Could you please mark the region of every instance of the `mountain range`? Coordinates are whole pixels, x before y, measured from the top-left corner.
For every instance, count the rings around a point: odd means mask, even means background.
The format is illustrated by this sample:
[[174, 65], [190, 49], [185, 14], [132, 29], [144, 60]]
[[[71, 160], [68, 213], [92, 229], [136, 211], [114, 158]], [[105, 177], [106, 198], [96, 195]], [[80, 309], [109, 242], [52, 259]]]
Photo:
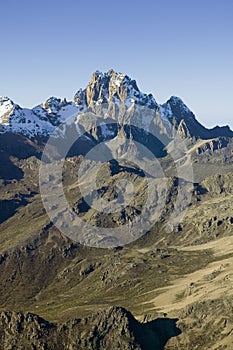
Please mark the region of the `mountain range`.
[[[32, 109], [22, 108], [7, 97], [0, 98], [0, 322], [0, 349], [110, 349], [167, 350], [182, 349], [217, 350], [232, 349], [233, 339], [232, 267], [233, 257], [233, 200], [233, 131], [227, 126], [209, 129], [200, 124], [194, 114], [179, 97], [173, 96], [161, 106], [152, 95], [141, 92], [136, 82], [126, 75], [111, 70], [106, 73], [96, 71], [85, 89], [78, 90], [72, 101], [52, 97]], [[70, 214], [73, 223], [77, 215], [86, 224], [99, 230], [94, 236], [89, 231], [65, 225]], [[114, 235], [106, 237], [105, 231], [122, 229], [130, 226], [130, 239], [125, 235], [118, 241]], [[131, 225], [142, 214], [140, 229], [133, 230]], [[101, 197], [104, 210], [99, 210], [96, 204]], [[61, 186], [66, 202], [57, 193]], [[168, 225], [172, 220], [177, 223], [168, 230]], [[62, 171], [62, 182], [59, 177], [60, 166]], [[49, 170], [50, 163], [56, 165]]]
[[[11, 132], [20, 133], [31, 138], [45, 136], [50, 136], [58, 125], [62, 125], [69, 120], [69, 124], [75, 123], [78, 132], [79, 116], [89, 111], [100, 112], [98, 106], [107, 106], [107, 110], [104, 115], [116, 120], [116, 107], [126, 106], [126, 108], [133, 108], [142, 107], [154, 112], [154, 117], [160, 118], [165, 124], [168, 122], [177, 128], [183, 137], [191, 136], [204, 139], [220, 137], [232, 137], [233, 133], [228, 126], [209, 129], [202, 126], [196, 119], [194, 115], [191, 111], [179, 97], [173, 96], [166, 102], [160, 106], [151, 94], [146, 94], [141, 92], [138, 87], [136, 81], [131, 79], [126, 75], [111, 70], [105, 74], [97, 71], [92, 76], [90, 81], [84, 90], [79, 89], [75, 95], [73, 101], [69, 101], [55, 97], [51, 97], [45, 102], [31, 109], [21, 107], [6, 96], [0, 99], [0, 117], [1, 133]], [[147, 128], [151, 120], [145, 118], [141, 121], [141, 125]], [[108, 132], [104, 127], [103, 134]]]

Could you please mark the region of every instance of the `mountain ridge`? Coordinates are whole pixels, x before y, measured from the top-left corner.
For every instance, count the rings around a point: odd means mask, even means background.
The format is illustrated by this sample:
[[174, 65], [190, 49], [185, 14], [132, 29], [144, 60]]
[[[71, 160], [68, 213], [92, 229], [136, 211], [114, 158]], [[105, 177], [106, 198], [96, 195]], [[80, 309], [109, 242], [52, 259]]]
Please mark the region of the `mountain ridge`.
[[[216, 127], [210, 130], [202, 126], [181, 99], [172, 96], [167, 103], [160, 105], [148, 95], [141, 93], [135, 81], [111, 70], [107, 73], [95, 72], [87, 89], [77, 91], [74, 101], [52, 97], [40, 105], [30, 109], [24, 109], [7, 99], [2, 99], [6, 113], [0, 108], [6, 127], [0, 135], [0, 277], [0, 349], [9, 350], [14, 346], [18, 349], [56, 349], [62, 348], [77, 349], [151, 349], [172, 350], [197, 348], [201, 350], [232, 349], [233, 309], [232, 301], [233, 259], [232, 174], [233, 154], [233, 139], [231, 129]], [[82, 139], [67, 153], [62, 166], [62, 181], [56, 181], [57, 173], [53, 170], [48, 176], [47, 199], [55, 220], [51, 219], [42, 200], [41, 186], [47, 177], [39, 178], [39, 170], [43, 161], [42, 157], [49, 137], [73, 112], [74, 119], [69, 119], [59, 136], [65, 139], [52, 140], [51, 156], [55, 155], [55, 163], [59, 165], [59, 144], [63, 146], [72, 134], [84, 133]], [[153, 224], [143, 236], [134, 235], [135, 240], [126, 245], [106, 238], [103, 231], [112, 227], [120, 228], [141, 214], [145, 207], [144, 227], [150, 219]], [[63, 212], [68, 215], [68, 205], [72, 214], [100, 230], [94, 239], [86, 230], [81, 238], [71, 237], [56, 226]], [[190, 193], [186, 215], [173, 225], [172, 231], [167, 231], [167, 225], [171, 220], [177, 201], [180, 206], [180, 213], [184, 212], [184, 202]], [[97, 194], [113, 207], [120, 204], [118, 211], [102, 212], [93, 205]], [[107, 156], [95, 176], [95, 159], [88, 158], [88, 152], [96, 146], [98, 154]], [[154, 153], [155, 159], [146, 153], [140, 158], [133, 148], [136, 141]], [[60, 196], [56, 196], [57, 187], [61, 182], [68, 203], [60, 211], [58, 204], [62, 201]], [[180, 152], [172, 138], [173, 127], [177, 132], [184, 146]], [[130, 183], [134, 186], [133, 198], [129, 203], [123, 193], [131, 194]], [[190, 173], [184, 169], [190, 160], [194, 175], [189, 182]], [[160, 216], [155, 217], [157, 206], [162, 208]], [[7, 121], [17, 124], [7, 128]], [[153, 200], [148, 205], [147, 192]], [[166, 337], [168, 329], [176, 331]], [[52, 202], [54, 194], [58, 199], [57, 203]], [[83, 244], [83, 237], [88, 240], [87, 245]], [[89, 187], [94, 182], [97, 189]], [[102, 249], [95, 246], [103, 243]], [[81, 189], [88, 190], [87, 196]], [[103, 148], [97, 147], [104, 142]], [[158, 161], [161, 168], [158, 172]]]
[[[219, 127], [217, 126], [211, 129], [207, 129], [199, 123], [194, 114], [178, 96], [171, 96], [164, 104], [158, 104], [152, 94], [147, 94], [140, 91], [135, 80], [132, 79], [125, 74], [115, 72], [113, 69], [105, 73], [97, 71], [93, 73], [89, 83], [85, 89], [79, 89], [74, 96], [73, 101], [67, 101], [66, 98], [49, 97], [46, 101], [30, 109], [21, 107], [7, 97], [0, 97], [0, 133], [13, 132], [20, 133], [30, 138], [41, 136], [51, 136], [58, 125], [67, 123], [69, 124], [75, 124], [78, 132], [79, 115], [92, 110], [95, 114], [104, 113], [102, 109], [107, 108], [107, 114], [114, 119], [116, 119], [116, 109], [119, 108], [121, 113], [123, 106], [127, 110], [138, 108], [145, 109], [159, 115], [158, 116], [166, 128], [170, 124], [178, 130], [180, 130], [181, 137], [194, 137], [207, 138], [223, 136], [233, 137], [233, 133], [228, 126]], [[138, 111], [145, 114], [145, 110]], [[145, 115], [144, 120], [149, 119]], [[147, 129], [148, 120], [145, 125]], [[143, 128], [145, 123], [142, 123]]]

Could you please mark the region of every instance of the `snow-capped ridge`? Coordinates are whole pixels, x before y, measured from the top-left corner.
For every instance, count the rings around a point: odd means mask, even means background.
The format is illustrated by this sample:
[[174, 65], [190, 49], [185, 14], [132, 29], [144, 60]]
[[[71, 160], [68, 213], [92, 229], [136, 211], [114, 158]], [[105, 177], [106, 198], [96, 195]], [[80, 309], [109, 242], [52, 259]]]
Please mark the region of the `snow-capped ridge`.
[[193, 113], [191, 111], [183, 101], [180, 97], [175, 96], [171, 96], [169, 100], [166, 102], [170, 104], [170, 105], [179, 106], [179, 108], [183, 109], [186, 113], [191, 113], [189, 112]]
[[[155, 109], [158, 105], [152, 94], [147, 94], [140, 91], [135, 80], [133, 80], [125, 74], [117, 72], [113, 70], [110, 70], [106, 73], [102, 73], [98, 71], [94, 72], [88, 85], [85, 91], [86, 95], [86, 100], [88, 107], [92, 107], [101, 103], [112, 103], [110, 102], [119, 103], [117, 102], [123, 103], [128, 106], [132, 100], [137, 104], [151, 109]], [[76, 93], [75, 98], [77, 97], [80, 93]]]
[[4, 96], [5, 97], [0, 97], [0, 118], [6, 113], [13, 110], [13, 109], [15, 105], [13, 101], [8, 97]]
[[[148, 131], [153, 118], [160, 118], [167, 131], [172, 125], [177, 127], [182, 119], [191, 121], [188, 125], [192, 125], [197, 122], [194, 115], [182, 100], [182, 99], [176, 96], [172, 96], [164, 103], [159, 105], [152, 94], [143, 93], [138, 87], [137, 83], [127, 75], [110, 69], [108, 72], [103, 73], [97, 70], [92, 75], [89, 83], [86, 88], [77, 90], [72, 101], [52, 96], [45, 101], [31, 109], [22, 108], [7, 97], [0, 98], [0, 133], [9, 132], [18, 132], [30, 137], [41, 136], [50, 136], [54, 131], [58, 125], [63, 124], [62, 130], [66, 131], [66, 124], [75, 126], [78, 131], [79, 118], [81, 113], [90, 112], [117, 120], [117, 114], [121, 107], [124, 106], [125, 114], [130, 119], [132, 115], [136, 116], [137, 123]], [[106, 127], [102, 127], [102, 132], [107, 133]]]
[[48, 136], [52, 134], [56, 126], [65, 122], [69, 118], [68, 124], [71, 118], [74, 121], [79, 111], [79, 109], [74, 102], [67, 102], [66, 99], [62, 100], [51, 96], [46, 102], [36, 106], [32, 109], [22, 108], [7, 97], [2, 97], [0, 100], [0, 133], [10, 132], [21, 133], [28, 137], [43, 136]]

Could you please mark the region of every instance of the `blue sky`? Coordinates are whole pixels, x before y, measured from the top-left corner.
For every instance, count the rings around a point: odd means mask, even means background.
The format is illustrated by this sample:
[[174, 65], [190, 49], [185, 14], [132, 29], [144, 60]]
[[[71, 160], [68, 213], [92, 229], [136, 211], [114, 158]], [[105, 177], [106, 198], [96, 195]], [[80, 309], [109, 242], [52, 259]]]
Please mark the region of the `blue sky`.
[[50, 0], [12, 0], [1, 2], [0, 7], [1, 52], [0, 57], [1, 66], [0, 95], [8, 96], [23, 107], [32, 107], [52, 96], [72, 98], [78, 88], [86, 86], [92, 73], [96, 70], [106, 71], [112, 68], [127, 74], [137, 80], [139, 88], [145, 92], [152, 92], [158, 102], [163, 104], [172, 94], [181, 97], [204, 125], [209, 126], [229, 124], [233, 129], [233, 113], [232, 109], [233, 83], [233, 0], [147, 0], [141, 1], [123, 0], [111, 1], [101, 0], [97, 1], [91, 0], [86, 2], [77, 0], [58, 1]]

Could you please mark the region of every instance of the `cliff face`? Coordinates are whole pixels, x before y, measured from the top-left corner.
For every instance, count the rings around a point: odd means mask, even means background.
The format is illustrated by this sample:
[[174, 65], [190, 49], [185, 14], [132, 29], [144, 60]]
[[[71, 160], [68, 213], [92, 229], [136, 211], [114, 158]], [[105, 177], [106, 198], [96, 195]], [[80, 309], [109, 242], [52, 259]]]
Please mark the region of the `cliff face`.
[[29, 313], [3, 312], [0, 315], [0, 350], [7, 350], [15, 349], [20, 350], [29, 350], [33, 349], [40, 350], [62, 350], [66, 349], [75, 350], [102, 350], [113, 350], [117, 349], [126, 350], [138, 350], [142, 349], [146, 350], [155, 349], [162, 350], [168, 339], [180, 334], [180, 330], [176, 327], [176, 320], [163, 319], [143, 324], [137, 322], [131, 314], [123, 308], [117, 307], [111, 307], [84, 319], [79, 319], [71, 320], [64, 324], [53, 324], [46, 321], [37, 315]]
[[36, 315], [28, 313], [24, 314], [15, 312], [2, 312], [0, 315], [0, 349], [4, 350], [17, 349], [23, 350], [24, 349], [56, 349], [52, 346], [53, 342], [53, 338], [55, 341], [56, 333], [56, 327]]
[[[60, 132], [65, 136], [67, 126], [72, 126], [73, 129], [79, 131], [79, 123], [80, 115], [90, 112], [94, 113], [96, 117], [101, 115], [104, 119], [107, 116], [121, 124], [125, 125], [134, 113], [138, 124], [137, 125], [148, 131], [151, 122], [159, 126], [160, 130], [168, 136], [171, 136], [171, 127], [179, 128], [182, 137], [187, 138], [193, 137], [204, 139], [214, 138], [222, 136], [229, 137], [233, 137], [233, 132], [227, 127], [216, 127], [212, 129], [208, 129], [199, 123], [194, 114], [179, 97], [173, 96], [161, 106], [151, 94], [143, 93], [138, 87], [136, 81], [124, 74], [111, 70], [105, 73], [98, 71], [94, 72], [86, 88], [78, 90], [74, 97], [73, 101], [52, 97], [48, 98], [45, 102], [31, 109], [21, 107], [17, 104], [7, 97], [0, 97], [0, 134], [10, 132], [22, 134], [32, 139], [40, 137], [47, 137], [53, 134], [54, 130], [59, 125], [63, 126]], [[108, 129], [108, 124], [104, 129]], [[104, 131], [101, 136], [104, 137]]]

